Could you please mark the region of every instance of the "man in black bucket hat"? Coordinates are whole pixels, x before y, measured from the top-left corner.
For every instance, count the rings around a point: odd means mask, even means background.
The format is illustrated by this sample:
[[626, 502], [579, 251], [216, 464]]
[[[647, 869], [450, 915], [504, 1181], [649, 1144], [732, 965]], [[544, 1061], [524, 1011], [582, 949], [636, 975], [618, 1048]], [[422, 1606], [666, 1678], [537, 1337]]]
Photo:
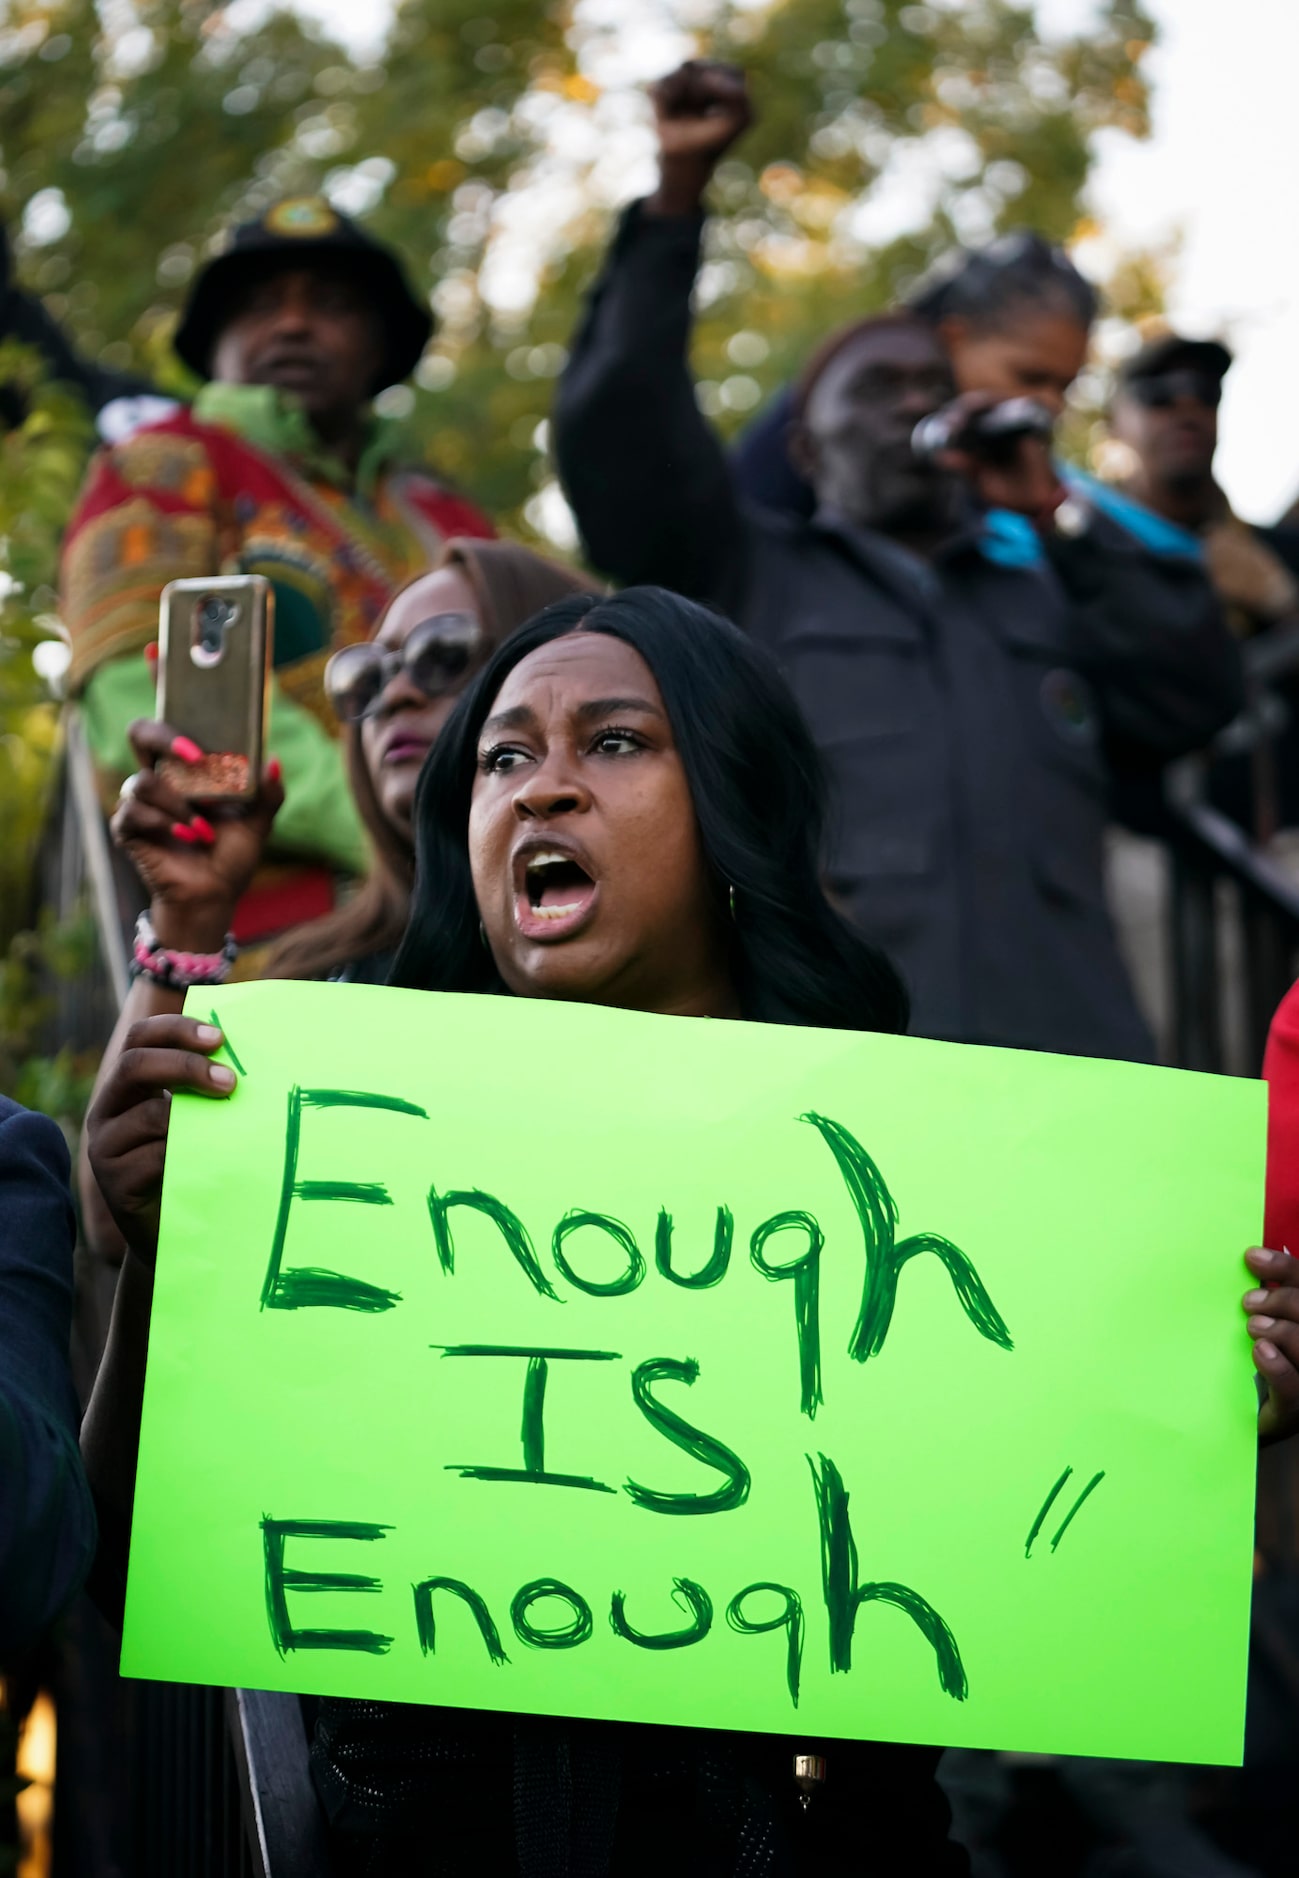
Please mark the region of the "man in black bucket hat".
[[237, 229], [194, 279], [173, 344], [181, 359], [203, 382], [190, 409], [178, 410], [96, 454], [63, 545], [62, 606], [73, 649], [71, 680], [108, 795], [134, 766], [126, 735], [131, 720], [154, 714], [153, 680], [142, 652], [156, 638], [160, 589], [171, 579], [236, 572], [264, 574], [276, 588], [275, 667], [270, 749], [281, 763], [287, 791], [276, 841], [310, 864], [276, 869], [276, 887], [253, 888], [236, 936], [254, 942], [330, 907], [336, 875], [364, 867], [365, 845], [321, 683], [325, 661], [337, 647], [367, 637], [393, 590], [434, 561], [446, 537], [492, 534], [482, 514], [421, 471], [398, 466], [399, 430], [370, 406], [376, 393], [406, 378], [418, 362], [434, 324], [393, 252], [319, 196], [280, 201]]
[[[275, 204], [259, 220], [238, 225], [224, 249], [196, 277], [173, 344], [179, 356], [201, 379], [224, 375], [214, 365], [222, 337], [256, 305], [264, 311], [300, 281], [308, 288], [307, 310], [324, 311], [319, 288], [352, 302], [366, 333], [357, 332], [351, 345], [339, 346], [333, 363], [340, 376], [360, 383], [360, 395], [340, 406], [355, 425], [363, 399], [407, 378], [417, 364], [434, 327], [429, 310], [414, 297], [397, 256], [321, 198], [295, 198]], [[309, 390], [302, 398], [309, 413], [320, 397]]]

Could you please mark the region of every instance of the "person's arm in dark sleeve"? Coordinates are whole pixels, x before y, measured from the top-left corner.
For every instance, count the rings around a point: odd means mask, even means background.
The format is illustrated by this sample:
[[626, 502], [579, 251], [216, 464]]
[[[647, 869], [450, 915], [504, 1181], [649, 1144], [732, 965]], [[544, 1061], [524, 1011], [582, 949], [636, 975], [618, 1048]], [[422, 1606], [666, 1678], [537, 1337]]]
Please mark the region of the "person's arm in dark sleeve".
[[733, 605], [742, 538], [738, 506], [722, 447], [697, 407], [687, 356], [691, 321], [690, 298], [698, 265], [702, 216], [653, 216], [638, 202], [626, 212], [575, 343], [559, 390], [554, 419], [556, 461], [592, 564], [623, 584], [654, 583], [702, 600]]
[[[153, 388], [147, 379], [99, 365], [77, 352], [62, 329], [39, 298], [19, 287], [14, 279], [6, 231], [0, 225], [0, 341], [11, 340], [38, 352], [48, 378], [77, 388], [93, 414], [114, 399], [151, 393]], [[21, 422], [23, 400], [10, 392], [7, 422]]]
[[77, 1411], [68, 1357], [72, 1307], [74, 1220], [69, 1191], [69, 1154], [55, 1123], [0, 1098], [0, 1659], [28, 1648], [77, 1591], [89, 1571], [95, 1548], [95, 1517], [77, 1446]]
[[735, 487], [743, 500], [776, 512], [810, 519], [816, 508], [816, 497], [810, 483], [796, 469], [788, 449], [794, 402], [792, 386], [784, 386], [740, 433], [730, 451], [730, 466]]
[[724, 451], [698, 409], [688, 363], [692, 291], [698, 266], [704, 192], [716, 164], [750, 123], [751, 109], [742, 72], [713, 61], [689, 61], [651, 88], [659, 150], [659, 182], [653, 194], [627, 211], [579, 332], [557, 398], [554, 422], [558, 469], [593, 563], [621, 582], [659, 584], [735, 612], [744, 586], [745, 529]]
[[1080, 534], [1056, 535], [1047, 542], [1047, 553], [1071, 601], [1079, 664], [1098, 689], [1109, 743], [1121, 762], [1160, 765], [1202, 747], [1244, 707], [1244, 682], [1239, 650], [1202, 563], [1189, 554], [1158, 553], [1134, 538], [1115, 519], [1091, 510]]

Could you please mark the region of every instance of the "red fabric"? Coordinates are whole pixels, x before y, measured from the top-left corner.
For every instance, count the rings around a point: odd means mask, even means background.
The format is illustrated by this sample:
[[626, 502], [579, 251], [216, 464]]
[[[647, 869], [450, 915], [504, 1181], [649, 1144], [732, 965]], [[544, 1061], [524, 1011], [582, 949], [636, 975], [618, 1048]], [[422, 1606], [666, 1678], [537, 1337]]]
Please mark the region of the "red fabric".
[[459, 537], [494, 539], [496, 531], [480, 510], [463, 498], [446, 491], [422, 477], [418, 482], [403, 483], [403, 492], [448, 540]]
[[255, 884], [241, 897], [234, 911], [232, 929], [235, 940], [242, 945], [276, 936], [294, 927], [332, 911], [335, 903], [334, 877], [328, 868], [303, 866], [280, 872], [263, 884]]
[[[238, 494], [259, 507], [272, 502], [295, 508], [298, 498], [293, 485], [276, 471], [274, 460], [229, 429], [198, 422], [187, 408], [145, 428], [139, 435], [172, 435], [200, 442], [215, 474], [218, 494], [228, 497]], [[472, 503], [445, 490], [421, 473], [404, 473], [401, 493], [448, 539], [457, 535], [491, 539], [496, 534], [489, 521]], [[118, 475], [111, 449], [97, 454], [68, 530], [69, 539], [88, 522], [141, 491]], [[149, 502], [164, 512], [184, 513], [196, 506], [195, 491], [169, 490], [151, 484], [147, 490]]]
[[1269, 1108], [1265, 1220], [1265, 1244], [1271, 1249], [1286, 1250], [1299, 1257], [1299, 983], [1291, 987], [1272, 1020], [1264, 1058], [1263, 1073], [1269, 1087]]
[[299, 625], [276, 643], [275, 663], [282, 676], [301, 665], [289, 692], [333, 728], [318, 682], [319, 654], [367, 638], [395, 589], [433, 563], [442, 544], [453, 535], [492, 536], [490, 524], [476, 508], [417, 469], [392, 468], [379, 476], [369, 501], [359, 502], [284, 459], [273, 457], [221, 425], [199, 423], [189, 411], [181, 411], [96, 454], [63, 540], [60, 604], [74, 654], [69, 682], [75, 693], [103, 663], [132, 654], [156, 634], [158, 594], [169, 579], [206, 575], [228, 566], [285, 578], [295, 590]]

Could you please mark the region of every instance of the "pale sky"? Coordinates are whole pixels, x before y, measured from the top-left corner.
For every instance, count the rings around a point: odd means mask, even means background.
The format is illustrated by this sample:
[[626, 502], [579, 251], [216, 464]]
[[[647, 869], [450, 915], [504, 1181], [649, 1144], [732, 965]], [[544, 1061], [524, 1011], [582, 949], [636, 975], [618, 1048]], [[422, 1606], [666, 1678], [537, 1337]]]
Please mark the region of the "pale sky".
[[1154, 135], [1147, 145], [1107, 134], [1091, 191], [1100, 218], [1126, 240], [1157, 241], [1179, 227], [1184, 238], [1168, 306], [1172, 320], [1187, 331], [1226, 337], [1238, 357], [1226, 381], [1220, 424], [1219, 474], [1231, 500], [1249, 520], [1270, 520], [1299, 494], [1299, 239], [1296, 235], [1299, 177], [1299, 115], [1295, 102], [1295, 72], [1299, 57], [1299, 7], [1294, 0], [1153, 0], [1164, 41], [1150, 56], [1148, 69], [1154, 92]]
[[[1154, 92], [1154, 135], [1145, 145], [1108, 132], [1101, 139], [1089, 197], [1099, 219], [1119, 245], [1161, 244], [1180, 233], [1169, 298], [1169, 317], [1187, 332], [1225, 336], [1237, 354], [1221, 410], [1220, 477], [1233, 503], [1248, 519], [1269, 520], [1299, 494], [1299, 134], [1293, 79], [1299, 56], [1299, 0], [1149, 0], [1162, 36], [1146, 67]], [[670, 0], [618, 0], [611, 17], [617, 21], [617, 78], [625, 80], [662, 69], [677, 55]], [[301, 10], [320, 18], [358, 49], [377, 43], [389, 11], [389, 0], [300, 0]], [[1038, 11], [1045, 28], [1074, 28], [1089, 16], [1091, 0], [1041, 0]], [[870, 205], [882, 226], [905, 214], [905, 195], [918, 187], [914, 172], [894, 180], [896, 202]], [[609, 11], [599, 0], [584, 0], [588, 17]], [[1079, 257], [1102, 266], [1107, 256], [1094, 252]]]

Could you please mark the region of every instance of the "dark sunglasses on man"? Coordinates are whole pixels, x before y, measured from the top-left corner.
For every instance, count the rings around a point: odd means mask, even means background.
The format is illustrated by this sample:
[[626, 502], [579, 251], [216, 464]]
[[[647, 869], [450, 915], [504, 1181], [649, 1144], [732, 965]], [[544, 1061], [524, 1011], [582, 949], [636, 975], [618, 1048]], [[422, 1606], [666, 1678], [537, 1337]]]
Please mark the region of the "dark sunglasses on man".
[[1128, 388], [1130, 395], [1143, 406], [1154, 409], [1170, 408], [1181, 398], [1189, 399], [1211, 409], [1217, 409], [1221, 402], [1222, 388], [1220, 380], [1208, 374], [1190, 369], [1168, 371], [1132, 380]]
[[400, 649], [394, 650], [371, 643], [358, 643], [341, 649], [328, 660], [324, 674], [324, 690], [337, 717], [344, 723], [357, 723], [375, 710], [392, 679], [401, 672], [429, 699], [455, 692], [482, 662], [487, 638], [479, 621], [469, 614], [451, 612], [432, 616], [414, 625]]

